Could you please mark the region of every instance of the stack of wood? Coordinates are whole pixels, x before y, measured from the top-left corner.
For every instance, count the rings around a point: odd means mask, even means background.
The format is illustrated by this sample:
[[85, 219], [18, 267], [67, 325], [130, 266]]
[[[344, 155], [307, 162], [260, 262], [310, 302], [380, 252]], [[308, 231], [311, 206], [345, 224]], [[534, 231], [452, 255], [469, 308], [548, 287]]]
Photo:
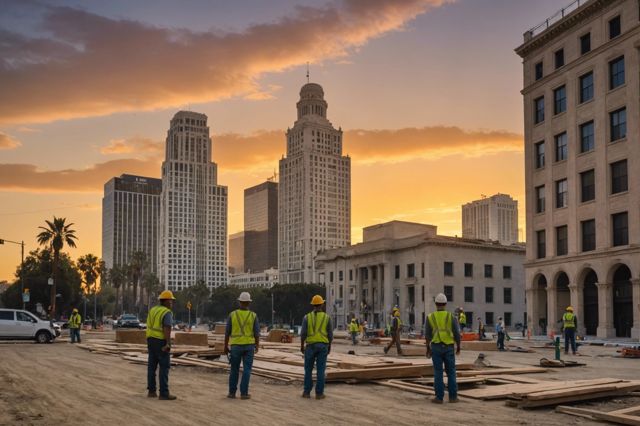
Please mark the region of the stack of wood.
[[568, 414], [575, 416], [584, 417], [593, 420], [598, 420], [620, 424], [629, 425], [640, 425], [640, 406], [635, 406], [617, 410], [606, 412], [597, 410], [566, 406], [556, 406], [556, 412]]

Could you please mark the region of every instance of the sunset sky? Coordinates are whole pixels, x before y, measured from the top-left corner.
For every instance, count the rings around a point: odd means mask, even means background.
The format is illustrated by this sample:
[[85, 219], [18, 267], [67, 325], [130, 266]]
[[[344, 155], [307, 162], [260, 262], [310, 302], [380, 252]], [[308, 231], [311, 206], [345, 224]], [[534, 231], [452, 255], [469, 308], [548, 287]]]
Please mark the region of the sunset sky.
[[[395, 219], [437, 224], [441, 234], [461, 234], [461, 205], [484, 194], [509, 193], [520, 202], [520, 228], [524, 228], [523, 123], [521, 97], [521, 61], [512, 50], [522, 42], [522, 33], [565, 5], [557, 0], [291, 0], [89, 1], [3, 0], [0, 16], [0, 238], [25, 241], [27, 251], [36, 248], [37, 227], [55, 214], [75, 223], [80, 245], [70, 253], [75, 258], [88, 252], [101, 255], [101, 201], [104, 182], [123, 173], [159, 177], [169, 119], [180, 108], [207, 113], [213, 141], [213, 160], [220, 166], [219, 183], [229, 187], [229, 232], [242, 231], [242, 190], [271, 176], [285, 150], [284, 131], [294, 123], [299, 90], [306, 81], [306, 62], [310, 63], [310, 78], [324, 87], [330, 121], [345, 131], [344, 150], [352, 159], [352, 241], [360, 242], [364, 226]], [[11, 280], [20, 256], [19, 246], [0, 245], [0, 280]]]

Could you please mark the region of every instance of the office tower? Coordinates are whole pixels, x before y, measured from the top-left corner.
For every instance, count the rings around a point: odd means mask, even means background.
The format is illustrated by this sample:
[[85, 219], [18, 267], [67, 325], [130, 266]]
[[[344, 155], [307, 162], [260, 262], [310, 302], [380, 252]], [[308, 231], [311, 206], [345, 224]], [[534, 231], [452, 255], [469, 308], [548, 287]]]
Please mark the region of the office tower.
[[473, 201], [462, 206], [462, 238], [498, 241], [502, 244], [508, 245], [518, 242], [518, 203], [508, 195], [502, 194], [497, 194], [490, 197]]
[[244, 270], [256, 273], [272, 268], [278, 268], [278, 182], [267, 181], [256, 186], [244, 190]]
[[245, 232], [239, 232], [229, 235], [229, 264], [229, 274], [237, 274], [245, 272]]

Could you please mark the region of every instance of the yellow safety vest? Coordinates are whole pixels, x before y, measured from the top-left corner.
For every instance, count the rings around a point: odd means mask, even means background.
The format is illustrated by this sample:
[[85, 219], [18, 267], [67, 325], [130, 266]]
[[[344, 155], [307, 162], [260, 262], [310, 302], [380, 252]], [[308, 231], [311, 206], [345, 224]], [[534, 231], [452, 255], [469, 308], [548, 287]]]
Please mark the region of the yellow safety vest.
[[360, 331], [359, 330], [359, 328], [356, 322], [351, 322], [349, 328], [351, 333], [356, 332]]
[[431, 343], [441, 343], [446, 345], [450, 345], [454, 344], [454, 337], [452, 329], [452, 316], [450, 312], [446, 311], [436, 311], [429, 314], [428, 318], [432, 333]]
[[155, 305], [149, 312], [147, 317], [147, 321], [146, 338], [154, 338], [160, 340], [165, 340], [163, 328], [163, 317], [172, 310], [162, 305]]
[[81, 322], [81, 316], [77, 313], [71, 315], [68, 322], [69, 326], [70, 329], [80, 328]]
[[307, 323], [307, 336], [306, 341], [308, 344], [317, 343], [329, 343], [327, 329], [329, 317], [325, 312], [312, 312], [306, 315]]
[[244, 345], [255, 344], [254, 326], [256, 315], [253, 311], [239, 309], [232, 312], [231, 317], [232, 326], [231, 328], [230, 345]]
[[575, 328], [575, 316], [573, 313], [567, 312], [563, 315], [564, 328]]
[[466, 316], [464, 312], [460, 312], [459, 321], [460, 324], [465, 324], [466, 326]]

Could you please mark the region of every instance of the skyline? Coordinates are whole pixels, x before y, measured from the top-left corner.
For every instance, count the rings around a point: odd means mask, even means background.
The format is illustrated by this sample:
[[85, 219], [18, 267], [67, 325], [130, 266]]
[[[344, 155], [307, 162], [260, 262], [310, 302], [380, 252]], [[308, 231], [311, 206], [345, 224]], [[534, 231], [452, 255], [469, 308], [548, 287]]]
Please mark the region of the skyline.
[[[360, 242], [362, 227], [394, 219], [410, 220], [438, 225], [442, 234], [461, 235], [460, 206], [485, 194], [508, 193], [520, 202], [520, 228], [524, 228], [524, 188], [520, 62], [512, 49], [520, 43], [523, 32], [561, 7], [556, 2], [484, 1], [343, 2], [293, 10], [284, 2], [274, 2], [272, 7], [240, 11], [221, 4], [209, 6], [219, 12], [212, 25], [194, 17], [205, 3], [193, 2], [194, 12], [179, 14], [174, 27], [183, 30], [154, 39], [158, 29], [170, 24], [159, 18], [172, 5], [161, 2], [157, 16], [119, 2], [106, 6], [93, 2], [84, 3], [85, 12], [67, 8], [10, 2], [7, 13], [0, 17], [1, 37], [7, 44], [3, 66], [0, 81], [19, 83], [7, 93], [8, 83], [0, 83], [0, 99], [22, 100], [0, 110], [0, 195], [0, 215], [8, 226], [0, 228], [0, 238], [25, 241], [27, 252], [35, 248], [36, 227], [56, 213], [77, 224], [80, 247], [71, 252], [73, 259], [86, 252], [100, 253], [100, 237], [89, 230], [100, 228], [100, 202], [103, 184], [124, 172], [159, 178], [165, 127], [173, 113], [185, 107], [209, 115], [215, 161], [220, 165], [219, 183], [229, 187], [229, 234], [242, 230], [242, 190], [270, 177], [285, 149], [285, 131], [294, 116], [298, 90], [305, 83], [306, 61], [311, 62], [311, 80], [325, 87], [330, 122], [344, 130], [345, 153], [353, 160], [352, 242]], [[87, 86], [48, 106], [32, 95], [29, 81], [60, 62], [76, 66], [101, 60], [99, 55], [118, 45], [112, 30], [119, 25], [142, 39], [170, 48], [189, 22], [194, 26], [180, 42], [196, 47], [203, 36], [213, 47], [227, 34], [245, 54], [242, 71], [247, 78], [231, 93], [211, 92], [206, 100], [179, 84], [171, 88], [182, 96], [162, 98], [155, 104], [142, 92], [159, 81], [135, 80], [142, 88], [131, 95], [139, 104], [132, 105], [115, 94], [97, 92], [89, 103], [79, 95], [110, 82], [105, 72], [74, 80]], [[325, 48], [308, 53], [325, 31], [314, 26], [316, 38], [296, 40], [291, 30], [338, 17], [340, 22], [331, 24], [339, 35]], [[251, 43], [265, 30], [276, 40], [267, 46], [286, 57], [284, 62], [272, 64], [262, 55], [251, 57]], [[11, 279], [20, 255], [5, 245], [0, 253], [0, 279]], [[86, 49], [70, 53], [62, 42], [53, 46], [35, 37], [46, 33], [54, 40], [79, 43]], [[113, 79], [123, 92], [130, 65], [117, 61], [123, 69]], [[467, 24], [473, 41], [448, 29], [454, 22]], [[74, 87], [50, 74], [59, 94]], [[490, 24], [507, 16], [513, 18], [494, 32]], [[381, 15], [373, 26], [358, 16]], [[26, 21], [32, 23], [17, 37], [15, 28]], [[215, 70], [217, 76], [232, 76], [237, 70]], [[482, 85], [467, 76], [471, 64]], [[487, 52], [471, 53], [484, 46], [496, 46]], [[34, 15], [44, 19], [45, 25], [38, 28]], [[123, 15], [146, 22], [121, 21]], [[84, 105], [83, 114], [69, 101]], [[284, 46], [277, 36], [287, 35]], [[109, 104], [92, 110], [92, 104]], [[168, 90], [161, 83], [155, 90]], [[304, 45], [288, 48], [297, 41]]]

